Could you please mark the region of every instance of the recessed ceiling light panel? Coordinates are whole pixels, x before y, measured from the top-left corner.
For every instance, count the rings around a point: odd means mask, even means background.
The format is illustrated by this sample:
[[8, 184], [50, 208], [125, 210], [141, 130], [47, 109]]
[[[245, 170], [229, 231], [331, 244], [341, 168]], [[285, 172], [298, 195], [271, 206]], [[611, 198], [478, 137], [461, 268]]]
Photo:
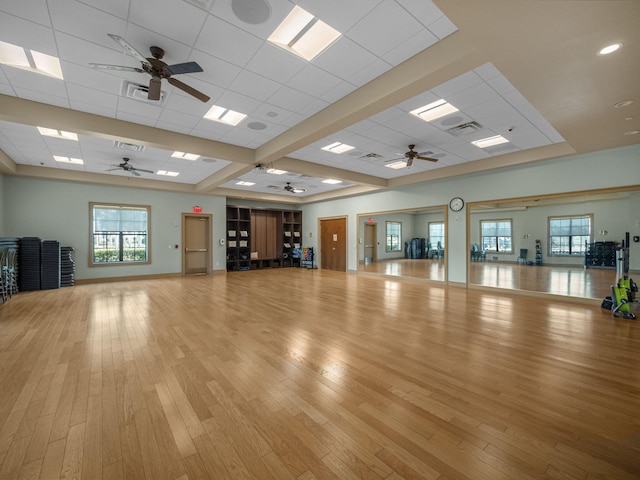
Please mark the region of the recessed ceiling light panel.
[[331, 144], [321, 148], [323, 150], [336, 154], [340, 154], [354, 149], [355, 147], [339, 142], [335, 142]]
[[37, 127], [37, 128], [41, 135], [56, 138], [64, 139], [69, 140], [78, 141], [78, 137], [76, 133], [63, 131], [49, 128], [41, 127]]
[[187, 160], [195, 161], [196, 160], [200, 157], [199, 155], [187, 153], [183, 152], [175, 151], [171, 156], [175, 158], [179, 158]]
[[8, 43], [0, 41], [0, 63], [13, 67], [22, 69], [59, 79], [63, 79], [61, 66], [58, 58], [39, 52], [27, 49]]
[[333, 179], [326, 179], [322, 181], [322, 183], [329, 184], [333, 185], [342, 183], [342, 181], [341, 180]]
[[204, 118], [234, 126], [238, 125], [247, 115], [231, 110], [221, 106], [213, 105], [205, 115]]
[[281, 175], [288, 173], [288, 172], [283, 170], [271, 168], [270, 168], [266, 170], [268, 174]]
[[238, 181], [237, 183], [236, 181], [236, 185], [243, 186], [251, 186], [255, 185], [255, 182], [242, 181]]
[[485, 148], [505, 143], [508, 143], [508, 140], [500, 135], [497, 135], [490, 137], [470, 142], [480, 148]]
[[57, 156], [53, 155], [55, 161], [61, 163], [66, 163], [78, 165], [83, 165], [83, 159], [65, 157], [61, 156]]
[[397, 161], [385, 164], [385, 167], [395, 169], [401, 169], [406, 167], [407, 165], [407, 161], [403, 160], [398, 160], [400, 161]]
[[455, 112], [459, 111], [456, 107], [442, 99], [441, 99], [426, 105], [418, 108], [410, 112], [413, 115], [425, 121], [429, 122]]
[[155, 173], [158, 175], [166, 176], [177, 177], [179, 174], [179, 172], [168, 171], [164, 170], [159, 170]]
[[268, 41], [297, 55], [308, 61], [312, 60], [342, 35], [339, 32], [298, 6], [295, 6], [289, 14], [276, 29], [268, 39]]

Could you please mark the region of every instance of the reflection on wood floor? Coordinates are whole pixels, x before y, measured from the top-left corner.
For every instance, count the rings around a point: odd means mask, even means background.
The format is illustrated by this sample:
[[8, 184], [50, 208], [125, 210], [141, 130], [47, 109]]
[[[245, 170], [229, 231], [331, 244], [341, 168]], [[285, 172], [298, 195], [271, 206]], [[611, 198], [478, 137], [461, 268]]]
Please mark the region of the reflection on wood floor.
[[359, 272], [379, 274], [413, 278], [426, 280], [445, 281], [445, 265], [443, 259], [403, 259], [388, 260], [375, 262], [360, 263], [359, 268]]
[[[469, 284], [491, 287], [529, 291], [584, 298], [603, 298], [610, 294], [610, 286], [617, 281], [615, 269], [586, 269], [581, 266], [540, 266], [493, 262], [470, 262], [469, 267]], [[400, 259], [359, 264], [359, 272], [406, 277], [425, 280], [444, 281], [445, 277], [444, 260], [428, 259]]]

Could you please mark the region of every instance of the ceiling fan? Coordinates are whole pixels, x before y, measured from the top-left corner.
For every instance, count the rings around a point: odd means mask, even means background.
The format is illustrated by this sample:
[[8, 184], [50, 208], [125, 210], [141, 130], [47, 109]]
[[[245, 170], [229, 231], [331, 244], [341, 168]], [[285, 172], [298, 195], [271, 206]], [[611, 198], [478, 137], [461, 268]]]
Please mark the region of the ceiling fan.
[[161, 80], [166, 79], [170, 84], [195, 97], [203, 102], [209, 101], [210, 97], [178, 80], [172, 77], [172, 75], [200, 72], [204, 70], [195, 62], [189, 62], [172, 65], [167, 65], [162, 59], [165, 53], [162, 48], [155, 46], [151, 46], [150, 50], [152, 57], [147, 58], [130, 45], [126, 40], [119, 36], [114, 34], [106, 34], [111, 38], [118, 43], [131, 55], [141, 62], [141, 67], [134, 67], [114, 65], [90, 63], [93, 68], [138, 72], [139, 73], [148, 73], [151, 77], [148, 89], [148, 100], [159, 100], [161, 92]]
[[408, 145], [409, 150], [403, 154], [407, 159], [406, 166], [411, 167], [414, 159], [424, 160], [426, 161], [437, 162], [439, 159], [429, 157], [421, 156], [418, 152], [414, 151], [415, 145], [411, 144], [412, 145]]
[[106, 171], [111, 171], [121, 169], [132, 174], [136, 176], [140, 176], [140, 172], [150, 173], [152, 174], [155, 172], [148, 170], [136, 168], [128, 162], [130, 159], [126, 157], [123, 157], [123, 162], [117, 165], [110, 165], [115, 168], [111, 168]]
[[285, 186], [284, 185], [284, 190], [290, 193], [302, 193], [306, 191], [307, 190], [303, 188], [293, 187], [290, 182], [287, 182]]

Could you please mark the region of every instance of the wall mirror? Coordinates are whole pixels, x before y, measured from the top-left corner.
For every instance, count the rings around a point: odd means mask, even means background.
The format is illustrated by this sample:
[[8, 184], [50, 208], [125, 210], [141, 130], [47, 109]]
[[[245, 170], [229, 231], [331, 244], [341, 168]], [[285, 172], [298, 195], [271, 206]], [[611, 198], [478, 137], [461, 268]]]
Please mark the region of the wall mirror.
[[444, 282], [446, 278], [446, 206], [434, 206], [419, 208], [384, 212], [364, 213], [358, 215], [358, 271], [364, 273], [405, 277], [417, 279]]
[[628, 256], [630, 275], [640, 277], [640, 244], [632, 239], [640, 235], [640, 187], [625, 189], [600, 190], [568, 195], [553, 195], [530, 198], [468, 203], [468, 217], [469, 251], [467, 272], [469, 285], [527, 291], [581, 298], [601, 299], [610, 294], [610, 286], [617, 281], [616, 254], [629, 232]]

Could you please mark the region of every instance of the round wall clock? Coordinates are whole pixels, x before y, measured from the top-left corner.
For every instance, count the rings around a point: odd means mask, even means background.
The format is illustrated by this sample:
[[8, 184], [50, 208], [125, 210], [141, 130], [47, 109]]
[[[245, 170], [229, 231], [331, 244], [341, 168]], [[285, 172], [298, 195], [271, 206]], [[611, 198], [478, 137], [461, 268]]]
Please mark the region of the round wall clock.
[[458, 197], [453, 197], [455, 198], [452, 198], [449, 205], [452, 211], [458, 212], [459, 211], [464, 207], [464, 201], [462, 198]]

